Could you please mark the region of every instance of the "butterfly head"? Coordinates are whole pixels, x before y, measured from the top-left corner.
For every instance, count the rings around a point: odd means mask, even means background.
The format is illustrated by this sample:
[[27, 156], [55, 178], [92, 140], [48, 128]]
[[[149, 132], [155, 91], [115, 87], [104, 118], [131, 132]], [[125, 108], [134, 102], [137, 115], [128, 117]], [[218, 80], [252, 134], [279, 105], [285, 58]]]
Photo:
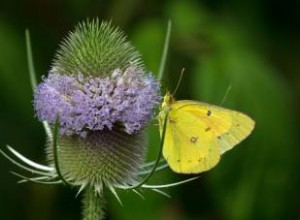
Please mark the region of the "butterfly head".
[[158, 117], [160, 127], [160, 131], [162, 135], [163, 126], [166, 115], [171, 109], [171, 106], [174, 101], [175, 103], [175, 100], [173, 96], [170, 92], [167, 92], [163, 99]]
[[165, 110], [169, 109], [171, 104], [174, 102], [175, 102], [175, 100], [173, 96], [170, 92], [167, 92], [165, 96], [164, 97], [162, 105], [162, 109], [166, 109]]

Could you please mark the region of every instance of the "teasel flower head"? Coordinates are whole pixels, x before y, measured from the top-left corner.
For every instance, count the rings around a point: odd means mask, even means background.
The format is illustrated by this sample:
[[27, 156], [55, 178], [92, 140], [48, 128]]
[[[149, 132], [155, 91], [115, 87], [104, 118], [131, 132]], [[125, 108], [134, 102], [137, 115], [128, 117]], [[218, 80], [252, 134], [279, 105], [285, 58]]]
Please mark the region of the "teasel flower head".
[[[154, 110], [160, 101], [159, 84], [152, 74], [147, 72], [143, 66], [139, 55], [118, 29], [113, 29], [109, 23], [100, 23], [97, 20], [80, 24], [66, 39], [61, 45], [54, 60], [53, 65], [49, 73], [38, 86], [34, 95], [34, 107], [39, 121], [47, 121], [50, 125], [54, 125], [57, 117], [59, 117], [58, 159], [61, 172], [67, 181], [82, 187], [91, 186], [99, 192], [106, 186], [113, 186], [119, 184], [132, 185], [136, 180], [139, 169], [143, 161], [145, 149], [145, 139], [143, 130], [154, 114]], [[49, 160], [53, 161], [53, 150], [49, 148]]]

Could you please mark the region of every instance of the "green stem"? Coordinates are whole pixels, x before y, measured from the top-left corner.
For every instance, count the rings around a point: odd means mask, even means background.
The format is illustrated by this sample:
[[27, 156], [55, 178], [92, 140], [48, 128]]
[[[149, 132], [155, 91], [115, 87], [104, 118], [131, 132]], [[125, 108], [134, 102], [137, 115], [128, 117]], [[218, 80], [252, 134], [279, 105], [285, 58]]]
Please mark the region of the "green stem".
[[83, 220], [100, 220], [104, 219], [105, 215], [103, 210], [104, 204], [105, 203], [104, 200], [103, 194], [101, 195], [93, 190], [92, 188], [87, 188], [84, 193], [83, 200], [83, 213], [82, 211]]
[[27, 59], [28, 67], [30, 78], [31, 86], [33, 91], [34, 91], [37, 85], [37, 82], [35, 72], [33, 59], [31, 43], [30, 37], [30, 33], [28, 29], [26, 29], [25, 33], [26, 43]]
[[161, 81], [163, 76], [165, 66], [166, 62], [167, 55], [169, 46], [170, 37], [172, 24], [170, 20], [168, 22], [167, 31], [165, 39], [164, 46], [163, 50], [160, 64], [158, 72], [158, 80]]

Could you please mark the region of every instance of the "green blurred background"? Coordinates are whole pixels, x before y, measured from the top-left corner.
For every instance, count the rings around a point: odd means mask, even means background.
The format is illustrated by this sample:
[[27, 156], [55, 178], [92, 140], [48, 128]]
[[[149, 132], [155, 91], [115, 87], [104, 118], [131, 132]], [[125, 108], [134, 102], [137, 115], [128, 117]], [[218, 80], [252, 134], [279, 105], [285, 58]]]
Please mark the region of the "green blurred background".
[[[41, 124], [35, 119], [32, 104], [32, 95], [27, 68], [24, 29], [30, 28], [36, 69], [39, 78], [49, 70], [53, 56], [61, 40], [78, 22], [90, 17], [99, 17], [121, 27], [141, 53], [149, 70], [157, 74], [168, 19], [172, 20], [173, 26], [168, 59], [163, 84], [163, 93], [167, 89], [173, 90], [182, 68], [186, 67], [186, 73], [176, 95], [178, 99], [191, 99], [220, 104], [228, 86], [232, 84], [232, 90], [226, 100], [224, 106], [246, 112], [256, 120], [256, 129], [249, 138], [231, 151], [225, 154], [216, 168], [203, 174], [200, 180], [166, 190], [173, 198], [169, 199], [153, 192], [144, 191], [145, 200], [130, 192], [120, 193], [124, 204], [122, 208], [115, 199], [108, 195], [107, 210], [107, 219], [118, 220], [142, 219], [147, 220], [181, 220], [216, 219], [220, 220], [281, 219], [300, 219], [300, 148], [299, 144], [300, 52], [300, 1], [263, 0], [229, 1], [222, 0], [210, 1], [140, 1], [136, 0], [92, 1], [16, 0], [12, 1], [2, 0], [0, 10], [0, 143], [2, 149], [8, 144], [32, 159], [45, 164], [44, 142], [45, 138]], [[46, 220], [59, 219], [80, 219], [80, 196], [75, 199], [76, 191], [62, 186], [42, 186], [34, 184], [16, 184], [18, 179], [8, 172], [17, 169], [4, 158], [0, 158], [0, 219]], [[168, 170], [156, 175], [151, 182], [157, 184], [185, 179], [187, 176], [173, 174]], [[150, 127], [149, 158], [153, 158], [158, 149], [157, 127]]]

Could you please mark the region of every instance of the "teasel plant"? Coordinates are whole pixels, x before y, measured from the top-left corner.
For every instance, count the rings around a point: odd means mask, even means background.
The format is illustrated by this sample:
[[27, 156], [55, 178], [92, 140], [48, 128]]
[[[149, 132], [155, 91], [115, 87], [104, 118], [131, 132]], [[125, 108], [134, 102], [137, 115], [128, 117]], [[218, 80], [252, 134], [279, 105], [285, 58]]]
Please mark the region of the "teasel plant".
[[146, 156], [147, 146], [145, 138], [145, 126], [155, 120], [155, 110], [161, 102], [160, 85], [166, 61], [171, 29], [171, 22], [168, 23], [164, 47], [158, 73], [156, 78], [145, 68], [140, 55], [119, 29], [112, 26], [111, 22], [100, 22], [99, 19], [85, 21], [76, 26], [74, 31], [70, 32], [61, 44], [56, 54], [48, 75], [43, 77], [42, 82], [38, 85], [36, 79], [29, 30], [25, 31], [29, 74], [34, 96], [33, 104], [37, 118], [42, 122], [47, 137], [46, 148], [48, 165], [44, 165], [34, 162], [20, 153], [14, 148], [7, 145], [0, 153], [15, 165], [32, 176], [15, 172], [11, 172], [21, 179], [19, 183], [31, 182], [41, 184], [60, 184], [77, 189], [78, 194], [82, 194], [83, 203], [82, 220], [99, 220], [105, 218], [105, 205], [104, 190], [109, 190], [122, 205], [122, 203], [117, 191], [122, 190], [132, 191], [142, 197], [141, 189], [148, 189], [167, 196], [163, 189], [183, 184], [198, 178], [194, 177], [178, 182], [156, 185], [146, 184], [153, 174], [168, 167], [167, 163], [161, 158], [166, 126], [165, 122], [156, 160], [148, 162], [144, 162]]

